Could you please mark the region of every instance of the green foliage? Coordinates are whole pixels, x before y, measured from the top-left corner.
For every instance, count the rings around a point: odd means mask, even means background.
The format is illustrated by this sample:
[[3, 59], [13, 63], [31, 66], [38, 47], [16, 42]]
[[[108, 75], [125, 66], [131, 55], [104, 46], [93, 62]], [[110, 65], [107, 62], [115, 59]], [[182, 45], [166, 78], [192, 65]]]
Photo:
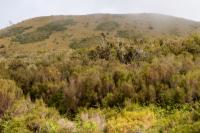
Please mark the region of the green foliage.
[[[125, 63], [126, 64], [130, 63], [134, 61], [141, 61], [147, 59], [147, 52], [142, 49], [134, 47], [128, 44], [121, 44], [123, 43], [116, 44], [108, 42], [107, 43], [105, 46], [98, 46], [94, 49], [90, 50], [88, 54], [89, 58], [93, 59], [94, 60], [98, 59], [113, 60], [113, 59], [116, 60], [116, 59], [120, 61], [121, 63]], [[150, 56], [149, 57], [150, 59]]]
[[200, 53], [200, 49], [199, 51], [200, 47], [200, 36], [197, 34], [195, 34], [191, 36], [186, 39], [183, 43], [183, 45], [184, 45], [186, 50], [191, 53], [193, 54], [197, 54]]
[[23, 34], [17, 35], [14, 39], [13, 37], [13, 41], [18, 42], [22, 44], [37, 42], [42, 41], [48, 39], [51, 35], [52, 34], [55, 32], [60, 32], [66, 30], [66, 26], [67, 26], [75, 24], [73, 20], [71, 19], [67, 19], [69, 20], [61, 21], [55, 21], [43, 26], [36, 29], [35, 31]]
[[97, 45], [100, 39], [100, 37], [96, 36], [92, 37], [84, 38], [78, 41], [79, 40], [72, 40], [72, 41], [69, 46], [69, 47], [73, 49], [88, 48], [93, 47]]
[[123, 132], [143, 132], [145, 131], [153, 125], [156, 120], [155, 119], [155, 114], [151, 111], [148, 109], [142, 109], [144, 110], [136, 111], [127, 111], [125, 110], [120, 113], [116, 116], [114, 116], [109, 119], [108, 120], [107, 127], [107, 131], [111, 133], [112, 132], [118, 133]]
[[86, 133], [100, 133], [105, 132], [106, 125], [106, 121], [105, 118], [103, 114], [100, 110], [91, 109], [89, 110], [85, 109], [81, 109], [81, 110], [78, 115], [77, 115], [75, 119], [76, 119], [77, 123], [77, 132]]
[[17, 102], [14, 106], [7, 111], [1, 122], [1, 131], [6, 133], [11, 132], [29, 133], [34, 132], [46, 132], [53, 133], [66, 131], [65, 132], [73, 131], [75, 127], [75, 125], [74, 125], [66, 119], [60, 117], [58, 113], [54, 109], [48, 108], [45, 107], [44, 103], [40, 100], [41, 101], [36, 101], [36, 103], [32, 103], [30, 100], [26, 100], [22, 99]]
[[0, 79], [9, 79], [10, 77], [8, 70], [6, 66], [7, 66], [7, 63], [5, 62], [0, 62]]
[[[82, 37], [82, 39], [78, 39], [85, 32], [80, 32], [79, 36], [73, 36], [74, 27], [70, 28], [71, 33], [66, 36], [72, 39], [68, 50], [60, 49], [60, 44], [63, 46], [59, 40], [53, 38], [53, 43], [58, 44], [59, 50], [55, 48], [50, 51], [46, 50], [46, 52], [41, 51], [24, 54], [18, 46], [12, 48], [12, 43], [7, 45], [6, 43], [10, 38], [2, 39], [0, 66], [0, 132], [5, 133], [20, 132], [48, 132], [52, 133], [75, 132], [87, 133], [118, 132], [145, 132], [149, 133], [172, 132], [200, 133], [200, 59], [199, 55], [200, 51], [200, 36], [197, 34], [182, 38], [179, 35], [183, 34], [181, 29], [169, 28], [166, 34], [171, 34], [177, 38], [169, 38], [165, 36], [157, 39], [152, 37], [148, 38], [137, 30], [126, 29], [131, 23], [120, 25], [121, 21], [106, 21], [96, 22], [95, 34], [87, 33], [90, 37]], [[9, 37], [14, 41], [22, 44], [39, 42], [50, 38], [53, 33], [66, 31], [69, 26], [76, 24], [72, 19], [58, 19], [35, 29], [31, 27], [17, 27], [11, 28], [1, 31], [0, 38]], [[141, 31], [149, 31], [153, 34], [157, 35], [158, 31], [153, 29], [161, 29], [147, 24]], [[89, 27], [87, 21], [80, 24], [84, 30]], [[64, 36], [61, 37], [61, 41], [70, 40]], [[20, 52], [20, 55], [14, 54]]]
[[142, 39], [144, 38], [141, 33], [137, 32], [133, 30], [119, 30], [121, 31], [117, 31], [117, 36], [121, 38], [125, 38], [133, 40]]
[[119, 27], [120, 26], [117, 22], [113, 21], [106, 21], [108, 22], [103, 22], [97, 25], [96, 30], [105, 31], [112, 31]]
[[38, 31], [39, 30], [32, 32], [24, 34], [19, 35], [14, 38], [13, 39], [14, 42], [18, 42], [22, 44], [37, 42], [42, 41], [49, 38], [49, 37], [52, 33], [53, 32]]
[[183, 52], [184, 48], [180, 46], [181, 51], [177, 52], [171, 50], [171, 42], [167, 43], [163, 41], [162, 46], [159, 40], [159, 42], [153, 45], [148, 43], [137, 45], [139, 44], [115, 43], [107, 42], [106, 45], [99, 46], [86, 50], [76, 50], [69, 58], [69, 60], [48, 60], [50, 61], [45, 60], [31, 64], [18, 60], [9, 63], [9, 74], [16, 82], [26, 95], [30, 95], [31, 99], [35, 100], [39, 98], [43, 98], [45, 103], [50, 106], [56, 107], [61, 114], [76, 114], [79, 107], [107, 107], [122, 106], [124, 105], [124, 101], [128, 99], [134, 102], [138, 102], [142, 104], [149, 104], [151, 103], [161, 105], [162, 107], [173, 106], [178, 104], [191, 103], [200, 99], [199, 88], [199, 71], [198, 73], [199, 65], [193, 60], [193, 55], [187, 52]]
[[28, 26], [30, 27], [13, 27], [1, 32], [0, 34], [0, 38], [9, 37], [16, 36], [21, 34], [27, 30], [32, 28], [32, 26]]
[[22, 96], [22, 94], [21, 89], [16, 86], [15, 82], [14, 82], [10, 80], [6, 80], [0, 79], [0, 100], [1, 98], [0, 103], [0, 117], [4, 114], [7, 109], [10, 108], [15, 101]]
[[[63, 126], [58, 123], [61, 118], [56, 111], [45, 107], [44, 102], [48, 107], [53, 107], [61, 113], [76, 122], [71, 122], [69, 132], [74, 129], [78, 132], [180, 132], [199, 132], [200, 110], [199, 104], [200, 96], [200, 68], [198, 52], [199, 40], [200, 40], [197, 34], [184, 39], [176, 40], [166, 40], [162, 39], [136, 42], [132, 43], [124, 42], [110, 42], [105, 39], [103, 43], [95, 47], [87, 49], [81, 49], [82, 47], [77, 46], [69, 53], [64, 53], [59, 56], [54, 53], [48, 55], [42, 54], [42, 57], [21, 59], [8, 59], [0, 64], [0, 75], [3, 79], [0, 81], [2, 97], [4, 100], [1, 104], [2, 115], [1, 126], [2, 130], [6, 132], [13, 131], [36, 132], [62, 132]], [[31, 101], [23, 100], [21, 102], [15, 99], [19, 98], [18, 93], [20, 87], [25, 95], [30, 97]], [[82, 110], [82, 108], [94, 108], [94, 110], [101, 109], [92, 113], [88, 110]], [[90, 41], [88, 38], [83, 43], [85, 47]], [[139, 105], [127, 106], [129, 102]], [[38, 102], [38, 99], [42, 99], [44, 103]], [[20, 102], [15, 105], [15, 101]], [[193, 49], [192, 52], [189, 48]]]

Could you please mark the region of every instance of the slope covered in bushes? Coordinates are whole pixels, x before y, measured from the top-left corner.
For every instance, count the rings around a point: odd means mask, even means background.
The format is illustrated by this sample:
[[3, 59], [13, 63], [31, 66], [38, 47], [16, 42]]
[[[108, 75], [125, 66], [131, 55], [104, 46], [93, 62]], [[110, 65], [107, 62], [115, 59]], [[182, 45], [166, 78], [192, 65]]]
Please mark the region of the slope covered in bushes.
[[0, 103], [0, 132], [12, 132], [106, 132], [110, 133], [117, 132], [200, 132], [200, 116], [200, 63], [199, 65], [200, 55], [199, 49], [200, 43], [200, 37], [197, 33], [186, 38], [170, 39], [144, 39], [132, 41], [110, 41], [106, 35], [100, 37], [101, 42], [94, 47], [89, 48], [81, 47], [74, 48], [67, 51], [55, 51], [51, 53], [37, 53], [37, 56], [31, 55], [27, 55], [19, 57], [6, 58], [0, 62], [0, 98], [2, 99]]
[[[78, 16], [54, 16], [31, 19], [15, 25], [0, 31], [0, 132], [4, 133], [17, 132], [23, 133], [32, 132], [36, 132], [65, 133], [69, 132], [82, 133], [132, 133], [145, 132], [149, 133], [172, 132], [192, 132], [190, 133], [200, 132], [200, 46], [199, 23], [187, 20], [172, 17], [153, 14], [123, 15], [95, 14], [96, 15]], [[197, 33], [186, 37], [186, 36], [193, 32]]]

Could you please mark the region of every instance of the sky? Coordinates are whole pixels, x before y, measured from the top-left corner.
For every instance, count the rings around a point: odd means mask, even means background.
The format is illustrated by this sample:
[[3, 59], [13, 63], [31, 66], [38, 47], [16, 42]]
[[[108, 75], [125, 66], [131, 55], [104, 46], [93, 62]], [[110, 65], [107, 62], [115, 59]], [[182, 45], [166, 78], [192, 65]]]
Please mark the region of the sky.
[[0, 0], [0, 28], [3, 28], [12, 24], [14, 24], [27, 19], [39, 16], [60, 15], [80, 15], [96, 13], [111, 13], [115, 14], [134, 13], [156, 13], [169, 15], [191, 19], [196, 21], [200, 21], [200, 0]]

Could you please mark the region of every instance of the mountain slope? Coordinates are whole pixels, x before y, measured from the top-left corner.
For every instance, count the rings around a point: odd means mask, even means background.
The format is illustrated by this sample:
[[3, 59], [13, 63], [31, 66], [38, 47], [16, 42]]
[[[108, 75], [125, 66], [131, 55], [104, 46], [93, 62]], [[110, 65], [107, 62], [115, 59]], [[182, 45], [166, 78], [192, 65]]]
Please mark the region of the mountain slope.
[[[143, 38], [162, 37], [180, 37], [196, 32], [200, 32], [200, 23], [180, 18], [157, 14], [126, 14], [122, 15], [100, 14], [91, 14], [93, 15], [73, 16], [52, 16], [40, 17], [27, 20], [7, 28], [0, 31], [0, 40], [1, 52], [7, 48], [7, 52], [8, 51], [12, 53], [17, 52], [21, 53], [22, 52], [53, 50], [61, 50], [66, 49], [70, 46], [72, 48], [79, 48], [93, 46], [99, 44], [102, 36], [106, 36], [110, 40], [135, 40]], [[25, 45], [19, 45], [21, 44], [27, 44]]]
[[79, 16], [56, 16], [35, 18], [23, 22], [0, 31], [0, 124], [0, 132], [4, 133], [21, 132], [19, 133], [52, 132], [98, 133], [133, 132], [157, 133], [164, 132], [180, 132], [191, 133], [200, 131], [200, 34], [195, 34], [185, 37], [183, 37], [193, 32], [198, 32], [199, 23], [183, 19], [166, 16], [151, 14], [129, 15], [107, 15], [95, 14], [97, 15]]

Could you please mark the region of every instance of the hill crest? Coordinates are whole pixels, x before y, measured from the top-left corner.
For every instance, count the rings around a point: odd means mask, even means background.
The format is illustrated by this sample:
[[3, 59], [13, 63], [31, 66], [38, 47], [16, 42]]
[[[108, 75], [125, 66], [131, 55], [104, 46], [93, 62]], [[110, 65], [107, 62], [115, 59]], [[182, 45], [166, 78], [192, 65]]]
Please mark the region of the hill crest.
[[[14, 25], [4, 29], [0, 30], [0, 45], [4, 45], [1, 47], [9, 48], [9, 51], [16, 52], [14, 51], [26, 52], [35, 51], [41, 50], [58, 49], [79, 48], [85, 48], [97, 45], [98, 44], [102, 34], [104, 34], [110, 40], [118, 40], [131, 41], [136, 39], [151, 38], [183, 37], [196, 32], [200, 32], [200, 23], [193, 21], [181, 18], [158, 14], [146, 13], [140, 14], [100, 14], [78, 15], [72, 15], [66, 16], [62, 15], [58, 16], [48, 16], [38, 17], [26, 20]], [[27, 45], [20, 45], [25, 44]]]

